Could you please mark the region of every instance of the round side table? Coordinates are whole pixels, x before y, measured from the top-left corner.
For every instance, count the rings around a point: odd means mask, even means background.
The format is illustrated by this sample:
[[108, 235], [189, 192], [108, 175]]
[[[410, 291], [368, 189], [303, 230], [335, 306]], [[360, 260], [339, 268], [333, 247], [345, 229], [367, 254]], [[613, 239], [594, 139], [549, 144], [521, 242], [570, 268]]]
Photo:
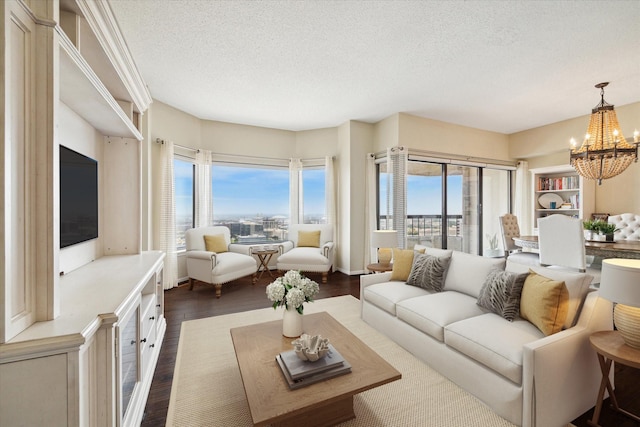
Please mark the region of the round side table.
[[608, 391], [611, 403], [612, 409], [625, 415], [637, 421], [640, 421], [639, 417], [619, 407], [613, 388], [609, 379], [609, 373], [613, 362], [636, 368], [640, 368], [640, 349], [636, 349], [627, 345], [618, 331], [601, 331], [590, 334], [590, 343], [597, 353], [599, 364], [601, 369], [602, 377], [595, 408], [592, 420], [588, 421], [588, 425], [599, 427], [598, 421], [601, 413], [605, 388]]
[[367, 270], [371, 271], [375, 273], [387, 272], [392, 270], [393, 264], [391, 263], [387, 264], [374, 263], [367, 265]]
[[255, 250], [251, 249], [250, 253], [257, 256], [260, 264], [258, 268], [258, 275], [257, 280], [260, 280], [265, 271], [268, 273], [271, 278], [275, 278], [270, 270], [268, 265], [273, 255], [277, 254], [279, 251], [276, 249], [269, 249]]

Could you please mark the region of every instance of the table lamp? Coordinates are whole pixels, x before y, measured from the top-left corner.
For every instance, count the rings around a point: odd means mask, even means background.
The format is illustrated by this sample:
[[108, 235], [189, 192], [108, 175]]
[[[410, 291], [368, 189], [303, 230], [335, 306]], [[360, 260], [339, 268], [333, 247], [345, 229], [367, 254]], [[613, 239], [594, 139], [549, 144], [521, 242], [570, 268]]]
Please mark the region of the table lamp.
[[389, 265], [392, 258], [392, 248], [398, 247], [398, 239], [396, 230], [373, 230], [371, 238], [371, 246], [377, 248], [378, 248], [378, 263], [385, 265]]
[[602, 268], [600, 286], [600, 296], [616, 303], [614, 311], [614, 323], [624, 340], [626, 344], [634, 348], [640, 349], [640, 259], [604, 259], [602, 263]]

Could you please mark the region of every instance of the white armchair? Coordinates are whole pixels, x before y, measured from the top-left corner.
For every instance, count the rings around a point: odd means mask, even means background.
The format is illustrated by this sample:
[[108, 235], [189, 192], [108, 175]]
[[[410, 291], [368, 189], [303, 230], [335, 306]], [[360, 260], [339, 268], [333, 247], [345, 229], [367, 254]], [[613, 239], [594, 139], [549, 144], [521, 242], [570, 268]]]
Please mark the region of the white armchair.
[[[256, 283], [257, 262], [254, 257], [232, 251], [233, 247], [230, 243], [230, 232], [228, 228], [223, 226], [213, 226], [190, 229], [186, 231], [186, 250], [187, 271], [189, 278], [189, 289], [192, 290], [196, 280], [215, 285], [216, 297], [220, 299], [222, 284], [253, 274], [252, 285]], [[213, 236], [225, 251], [207, 251], [205, 243], [205, 236]]]
[[284, 253], [278, 257], [277, 267], [279, 271], [298, 270], [304, 272], [311, 272], [322, 273], [322, 283], [326, 283], [328, 274], [334, 263], [334, 255], [333, 226], [326, 224], [295, 224], [289, 226], [288, 233], [289, 241], [282, 244]]

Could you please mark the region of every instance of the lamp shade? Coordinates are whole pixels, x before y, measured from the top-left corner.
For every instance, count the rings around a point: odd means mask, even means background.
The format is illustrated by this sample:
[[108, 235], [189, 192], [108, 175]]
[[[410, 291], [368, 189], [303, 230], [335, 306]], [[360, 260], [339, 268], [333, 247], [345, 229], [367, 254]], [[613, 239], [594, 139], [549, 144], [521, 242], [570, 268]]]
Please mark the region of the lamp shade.
[[396, 230], [376, 230], [372, 232], [371, 241], [371, 246], [377, 248], [393, 248], [398, 247], [398, 236]]
[[606, 259], [602, 261], [602, 267], [600, 285], [600, 296], [613, 302], [635, 307], [640, 307], [640, 260], [634, 259]]

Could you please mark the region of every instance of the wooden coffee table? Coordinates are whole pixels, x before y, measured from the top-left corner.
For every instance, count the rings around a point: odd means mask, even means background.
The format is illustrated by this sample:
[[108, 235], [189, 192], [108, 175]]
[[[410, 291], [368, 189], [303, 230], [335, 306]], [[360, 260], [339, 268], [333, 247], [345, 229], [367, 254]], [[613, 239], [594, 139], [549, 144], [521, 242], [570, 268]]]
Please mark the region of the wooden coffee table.
[[295, 390], [290, 390], [274, 357], [281, 352], [292, 349], [291, 338], [282, 337], [282, 321], [275, 321], [231, 329], [231, 334], [242, 379], [254, 426], [264, 426], [270, 424], [274, 426], [331, 426], [355, 417], [353, 406], [353, 395], [367, 390], [400, 379], [400, 373], [326, 312], [304, 315], [304, 333], [326, 337], [352, 366], [353, 372]]

